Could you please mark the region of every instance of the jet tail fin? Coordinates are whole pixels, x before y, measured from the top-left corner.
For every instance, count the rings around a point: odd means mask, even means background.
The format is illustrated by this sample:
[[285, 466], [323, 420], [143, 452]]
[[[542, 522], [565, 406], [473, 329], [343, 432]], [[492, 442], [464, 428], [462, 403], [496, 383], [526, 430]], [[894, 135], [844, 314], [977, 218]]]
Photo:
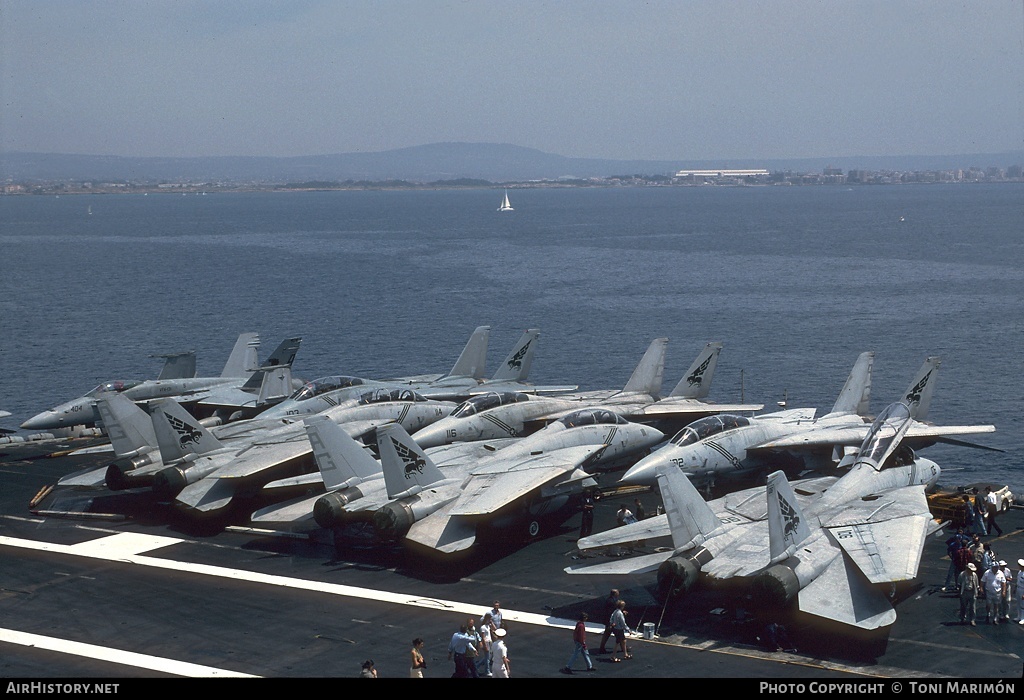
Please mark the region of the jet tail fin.
[[262, 367], [273, 367], [280, 366], [291, 367], [301, 344], [302, 337], [285, 338], [267, 359]]
[[768, 476], [766, 489], [769, 538], [769, 552], [772, 561], [778, 561], [792, 553], [796, 547], [810, 537], [810, 529], [796, 499], [794, 491], [782, 471], [776, 471]]
[[687, 477], [677, 467], [658, 466], [657, 478], [662, 497], [674, 547], [678, 549], [692, 543], [702, 543], [709, 534], [720, 526], [720, 521]]
[[623, 393], [632, 392], [645, 393], [658, 398], [661, 392], [664, 370], [664, 363], [668, 340], [667, 338], [658, 338], [653, 340], [623, 389]]
[[343, 484], [354, 479], [362, 481], [380, 473], [380, 464], [368, 454], [365, 448], [345, 432], [337, 423], [323, 415], [315, 415], [303, 420], [316, 463], [322, 476], [325, 488], [329, 491], [339, 488]]
[[388, 498], [393, 499], [413, 494], [432, 484], [445, 479], [444, 475], [420, 446], [414, 441], [400, 424], [390, 424], [377, 429], [377, 442]]
[[194, 350], [183, 352], [159, 355], [154, 355], [151, 357], [164, 358], [165, 362], [157, 380], [193, 378], [196, 376], [196, 355]]
[[259, 345], [259, 334], [252, 332], [240, 334], [228, 359], [221, 373], [221, 377], [247, 377], [249, 372], [253, 371], [258, 368], [257, 349]]
[[536, 347], [536, 341], [539, 336], [539, 329], [527, 329], [514, 347], [509, 355], [500, 366], [492, 379], [498, 381], [512, 381], [525, 382], [528, 377]]
[[909, 407], [911, 416], [915, 420], [924, 422], [928, 413], [937, 378], [937, 373], [941, 363], [941, 358], [937, 356], [929, 356], [925, 361], [910, 384], [903, 399]]
[[871, 376], [875, 352], [869, 351], [859, 355], [830, 413], [854, 413], [861, 416], [868, 416], [870, 409]]
[[717, 360], [723, 346], [722, 342], [712, 342], [707, 344], [691, 365], [683, 377], [668, 396], [696, 399], [705, 399], [709, 393], [714, 372], [717, 364]]
[[470, 377], [480, 380], [484, 377], [487, 350], [490, 330], [490, 326], [481, 326], [476, 328], [470, 338], [448, 376], [457, 377]]
[[257, 402], [257, 406], [262, 406], [268, 403], [285, 399], [293, 393], [291, 367], [286, 365], [265, 370], [260, 385]]
[[115, 454], [119, 457], [126, 457], [153, 450], [159, 445], [150, 416], [144, 411], [123, 395], [111, 393], [103, 396], [97, 400], [97, 406], [104, 428], [110, 439]]
[[162, 458], [165, 463], [181, 459], [192, 454], [201, 455], [223, 447], [222, 443], [179, 404], [171, 399], [160, 399], [151, 403], [151, 418]]

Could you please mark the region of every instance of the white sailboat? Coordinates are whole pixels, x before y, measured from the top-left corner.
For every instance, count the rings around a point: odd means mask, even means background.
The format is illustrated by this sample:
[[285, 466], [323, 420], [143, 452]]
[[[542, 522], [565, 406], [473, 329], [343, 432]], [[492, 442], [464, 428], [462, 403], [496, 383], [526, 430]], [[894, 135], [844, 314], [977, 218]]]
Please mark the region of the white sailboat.
[[498, 209], [498, 211], [513, 211], [513, 207], [511, 205], [509, 201], [507, 190], [505, 190], [504, 197], [501, 204]]

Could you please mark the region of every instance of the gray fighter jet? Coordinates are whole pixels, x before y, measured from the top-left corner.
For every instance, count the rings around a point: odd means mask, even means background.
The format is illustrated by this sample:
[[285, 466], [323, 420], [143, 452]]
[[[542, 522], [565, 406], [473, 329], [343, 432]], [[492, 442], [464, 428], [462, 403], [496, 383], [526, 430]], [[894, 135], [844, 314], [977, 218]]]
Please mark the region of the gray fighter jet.
[[259, 345], [259, 338], [257, 333], [242, 333], [238, 338], [220, 376], [216, 378], [195, 378], [195, 352], [158, 356], [166, 359], [164, 367], [157, 380], [113, 380], [99, 385], [84, 395], [36, 415], [24, 422], [21, 427], [28, 430], [50, 430], [73, 427], [77, 425], [91, 426], [100, 422], [100, 416], [96, 408], [96, 401], [101, 395], [124, 394], [134, 401], [180, 394], [186, 391], [231, 383], [242, 384], [258, 366], [256, 351]]
[[[277, 479], [308, 473], [313, 469], [312, 449], [303, 424], [297, 423], [261, 432], [239, 446], [223, 444], [178, 405], [170, 401], [159, 403], [153, 414], [153, 422], [164, 463], [177, 465], [160, 470], [154, 477], [153, 487], [162, 497], [173, 497], [176, 508], [184, 514], [195, 517], [209, 517], [219, 515], [232, 505], [238, 495], [250, 495], [262, 490], [266, 484]], [[384, 424], [396, 423], [413, 430], [446, 415], [454, 408], [455, 403], [430, 400], [407, 388], [395, 389], [380, 387], [326, 411], [323, 415], [342, 426], [350, 435], [358, 437]]]
[[654, 428], [630, 422], [610, 411], [592, 407], [572, 413], [537, 432], [470, 464], [464, 476], [440, 478], [430, 456], [406, 434], [389, 425], [378, 431], [378, 445], [390, 502], [378, 509], [373, 518], [375, 533], [384, 540], [395, 540], [435, 555], [455, 555], [465, 552], [475, 543], [479, 526], [505, 531], [525, 523], [521, 531], [532, 537], [540, 532], [542, 517], [572, 506], [572, 499], [595, 485], [594, 470], [616, 468], [659, 442], [664, 435]]
[[[867, 352], [860, 355], [832, 410], [827, 415], [814, 419], [815, 409], [793, 409], [752, 417], [723, 414], [695, 421], [677, 434], [664, 446], [638, 462], [623, 475], [622, 483], [653, 485], [658, 465], [671, 465], [702, 485], [724, 480], [745, 478], [782, 467], [792, 472], [808, 469], [827, 469], [840, 465], [846, 452], [856, 447], [869, 431], [870, 379], [874, 353]], [[938, 426], [924, 423], [936, 382], [940, 358], [928, 357], [904, 394], [915, 422], [909, 428], [905, 441], [910, 447], [921, 448], [938, 441], [991, 449], [957, 440], [955, 436], [991, 433], [996, 429], [990, 425]]]
[[764, 611], [780, 608], [795, 599], [803, 612], [868, 630], [889, 626], [897, 616], [880, 584], [891, 584], [916, 578], [925, 538], [940, 527], [931, 517], [925, 491], [937, 481], [941, 469], [900, 443], [914, 423], [909, 405], [899, 401], [882, 412], [869, 429], [848, 473], [841, 477], [825, 477], [789, 483], [781, 470], [770, 474], [767, 486], [740, 491], [706, 504], [685, 474], [667, 463], [657, 465], [656, 474], [666, 513], [579, 540], [580, 551], [594, 552], [599, 548], [669, 536], [673, 545], [663, 551], [591, 565], [574, 565], [565, 569], [570, 574], [632, 575], [656, 571], [659, 589], [666, 597], [683, 595], [702, 576], [718, 580], [742, 577], [748, 580], [755, 604]]
[[763, 404], [717, 404], [706, 401], [718, 356], [722, 348], [722, 343], [707, 343], [668, 397], [660, 398], [666, 339], [654, 340], [621, 391], [572, 392], [549, 397], [530, 395], [520, 392], [495, 392], [472, 397], [463, 403], [449, 416], [415, 433], [413, 438], [424, 448], [460, 441], [493, 439], [503, 437], [521, 437], [551, 421], [587, 406], [605, 408], [630, 420], [656, 424], [665, 421], [690, 421], [697, 417], [723, 412], [755, 411], [763, 408]]

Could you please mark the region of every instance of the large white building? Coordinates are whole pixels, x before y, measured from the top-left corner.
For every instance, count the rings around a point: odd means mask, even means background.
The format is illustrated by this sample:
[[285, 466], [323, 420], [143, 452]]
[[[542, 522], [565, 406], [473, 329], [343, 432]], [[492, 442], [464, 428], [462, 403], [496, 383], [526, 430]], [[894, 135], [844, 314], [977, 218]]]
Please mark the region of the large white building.
[[769, 171], [764, 169], [735, 169], [731, 170], [680, 170], [674, 176], [678, 178], [689, 177], [708, 177], [721, 178], [740, 177], [763, 176], [769, 175]]

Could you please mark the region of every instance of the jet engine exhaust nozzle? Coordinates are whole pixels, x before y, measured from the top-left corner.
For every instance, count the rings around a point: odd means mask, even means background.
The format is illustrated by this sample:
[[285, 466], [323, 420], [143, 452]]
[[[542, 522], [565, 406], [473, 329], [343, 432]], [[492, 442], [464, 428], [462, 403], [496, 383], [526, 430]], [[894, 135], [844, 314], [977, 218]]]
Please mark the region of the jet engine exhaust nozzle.
[[684, 595], [692, 587], [699, 577], [700, 571], [699, 565], [690, 558], [676, 556], [665, 561], [658, 567], [657, 578], [658, 591], [665, 598], [671, 598]]
[[799, 593], [800, 587], [797, 576], [792, 569], [778, 563], [754, 578], [751, 583], [751, 593], [755, 606], [775, 609], [783, 607]]
[[164, 500], [171, 499], [187, 486], [189, 482], [185, 474], [181, 469], [174, 467], [169, 467], [158, 472], [153, 476], [152, 489], [157, 498]]
[[376, 511], [373, 516], [373, 523], [374, 529], [380, 539], [385, 540], [397, 540], [407, 533], [416, 520], [412, 510], [404, 503], [397, 501], [386, 504]]
[[135, 476], [130, 472], [153, 463], [153, 461], [147, 454], [141, 457], [117, 459], [108, 466], [105, 475], [105, 482], [108, 488], [113, 491], [119, 491], [141, 486], [151, 485], [152, 474], [148, 474], [143, 477]]
[[336, 491], [320, 497], [314, 503], [313, 511], [314, 519], [321, 528], [331, 528], [342, 523], [345, 516], [345, 506], [349, 503], [348, 495]]

